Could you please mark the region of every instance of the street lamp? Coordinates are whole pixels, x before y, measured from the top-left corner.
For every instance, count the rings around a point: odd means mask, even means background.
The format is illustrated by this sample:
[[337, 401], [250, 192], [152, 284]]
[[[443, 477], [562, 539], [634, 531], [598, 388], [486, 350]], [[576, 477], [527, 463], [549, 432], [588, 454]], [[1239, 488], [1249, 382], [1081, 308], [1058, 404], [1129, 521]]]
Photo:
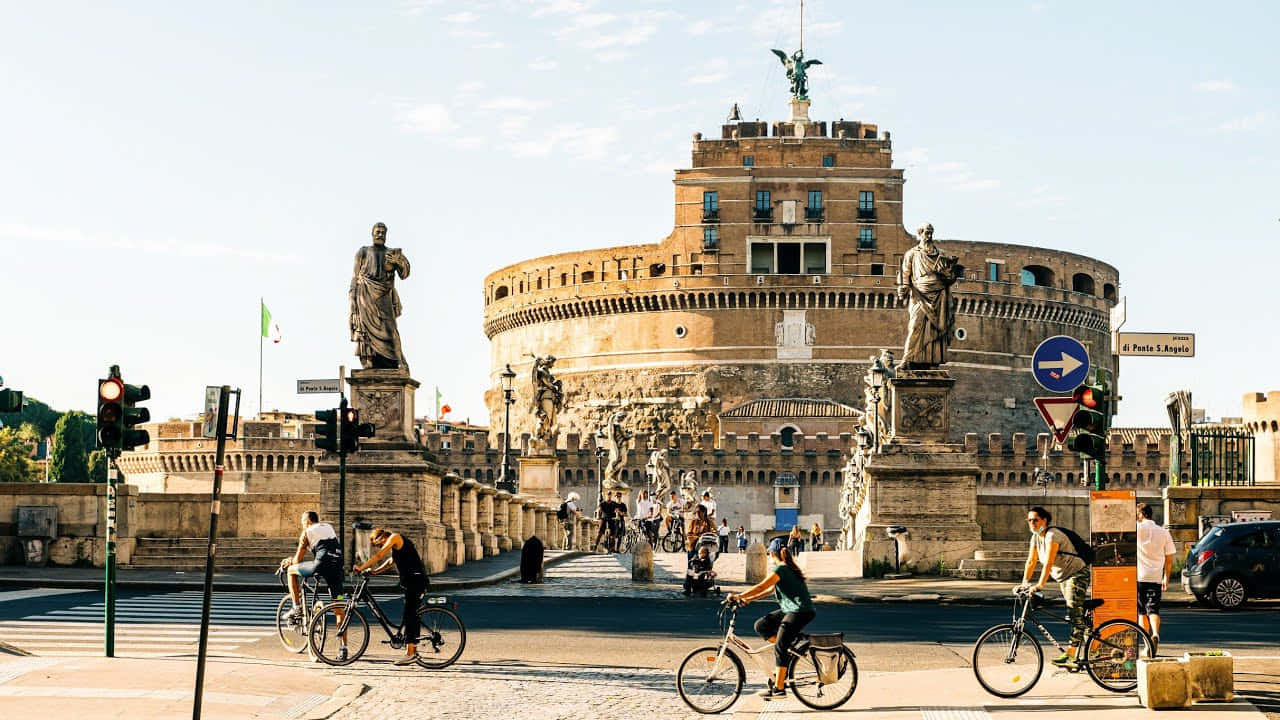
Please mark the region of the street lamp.
[[597, 462], [597, 509], [602, 501], [603, 489], [603, 464], [605, 456], [608, 454], [608, 449], [604, 444], [606, 439], [604, 433], [598, 432], [595, 434], [596, 444], [594, 451]]
[[513, 385], [516, 374], [507, 363], [505, 370], [500, 375], [503, 388], [505, 410], [504, 429], [504, 439], [502, 459], [502, 465], [499, 478], [496, 487], [514, 494], [519, 491], [510, 469], [510, 439], [509, 435], [510, 425], [510, 407], [514, 403], [513, 390]]
[[881, 397], [881, 391], [885, 384], [889, 372], [878, 355], [874, 360], [869, 372], [872, 395], [874, 406], [873, 426], [874, 430], [874, 445], [876, 452], [880, 450], [880, 425], [879, 408]]

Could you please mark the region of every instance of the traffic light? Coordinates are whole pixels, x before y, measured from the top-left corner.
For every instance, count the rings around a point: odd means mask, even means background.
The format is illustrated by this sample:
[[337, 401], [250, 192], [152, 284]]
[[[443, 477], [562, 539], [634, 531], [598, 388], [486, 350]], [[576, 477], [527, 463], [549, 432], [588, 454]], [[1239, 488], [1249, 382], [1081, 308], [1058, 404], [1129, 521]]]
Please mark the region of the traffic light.
[[359, 411], [354, 408], [346, 408], [343, 412], [341, 438], [341, 444], [343, 452], [348, 453], [358, 452], [360, 438], [374, 437], [376, 427], [371, 423], [359, 423]]
[[22, 391], [7, 389], [0, 389], [0, 413], [14, 413], [21, 412], [23, 405], [23, 395]]
[[120, 452], [124, 429], [123, 416], [124, 383], [120, 378], [114, 376], [98, 380], [97, 423], [97, 446], [106, 451], [107, 455], [114, 457]]
[[149, 432], [135, 427], [150, 421], [150, 414], [147, 408], [136, 407], [137, 403], [149, 400], [151, 396], [149, 386], [123, 384], [123, 408], [122, 419], [123, 431], [121, 443], [122, 450], [132, 450], [136, 447], [149, 444], [150, 440]]
[[338, 409], [328, 409], [326, 410], [317, 410], [315, 414], [319, 424], [315, 430], [315, 443], [317, 448], [335, 453], [339, 451], [337, 430]]
[[1069, 443], [1069, 449], [1081, 453], [1087, 457], [1096, 461], [1104, 462], [1107, 450], [1107, 435], [1110, 419], [1110, 391], [1104, 382], [1098, 382], [1092, 385], [1082, 385], [1073, 392], [1073, 397], [1079, 407], [1073, 417], [1073, 426], [1077, 433]]

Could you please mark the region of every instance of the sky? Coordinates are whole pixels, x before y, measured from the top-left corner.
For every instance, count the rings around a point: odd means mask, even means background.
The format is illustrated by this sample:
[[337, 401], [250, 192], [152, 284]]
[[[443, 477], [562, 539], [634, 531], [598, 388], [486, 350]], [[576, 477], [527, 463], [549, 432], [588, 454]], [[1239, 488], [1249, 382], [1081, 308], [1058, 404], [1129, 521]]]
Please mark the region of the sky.
[[[282, 329], [282, 340], [263, 349], [263, 406], [302, 411], [332, 405], [333, 396], [295, 394], [296, 379], [336, 377], [339, 365], [358, 366], [345, 324], [352, 258], [379, 220], [412, 262], [412, 274], [398, 285], [404, 307], [400, 328], [422, 415], [431, 412], [435, 385], [457, 419], [484, 423], [490, 359], [482, 325], [482, 277], [507, 263], [556, 252], [659, 241], [672, 230], [674, 168], [689, 166], [692, 133], [714, 134], [735, 101], [747, 119], [784, 120], [788, 87], [772, 48], [794, 49], [799, 43], [799, 3], [551, 0], [213, 3], [22, 3], [5, 0], [0, 42], [0, 284], [10, 302], [0, 346], [0, 378], [59, 409], [93, 410], [96, 380], [117, 363], [128, 382], [149, 384], [153, 419], [197, 414], [206, 384], [241, 387], [247, 414], [257, 410], [261, 297]], [[1166, 425], [1163, 397], [1184, 387], [1211, 417], [1239, 416], [1243, 393], [1278, 389], [1275, 269], [1280, 267], [1278, 5], [1269, 3], [986, 2], [909, 2], [860, 5], [812, 0], [805, 5], [805, 53], [824, 62], [810, 71], [811, 118], [866, 120], [892, 132], [896, 166], [905, 169], [905, 225], [933, 222], [939, 238], [1028, 244], [1083, 253], [1118, 267], [1131, 331], [1196, 333], [1196, 358], [1124, 358], [1118, 425]]]

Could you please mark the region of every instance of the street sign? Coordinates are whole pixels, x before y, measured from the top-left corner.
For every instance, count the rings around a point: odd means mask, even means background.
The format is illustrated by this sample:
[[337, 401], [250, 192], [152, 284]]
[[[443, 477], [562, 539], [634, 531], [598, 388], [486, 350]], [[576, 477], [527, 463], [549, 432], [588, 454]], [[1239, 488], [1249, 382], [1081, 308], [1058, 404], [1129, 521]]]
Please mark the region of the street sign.
[[332, 393], [336, 394], [341, 392], [341, 378], [334, 378], [332, 379], [319, 379], [297, 380], [297, 394], [321, 394]]
[[1051, 392], [1070, 392], [1087, 379], [1089, 367], [1088, 352], [1082, 343], [1074, 338], [1060, 335], [1047, 338], [1036, 349], [1032, 357], [1032, 373], [1037, 383]]
[[207, 386], [204, 403], [204, 417], [202, 425], [202, 437], [207, 438], [216, 438], [217, 420], [219, 411], [220, 391], [220, 386]]
[[1127, 356], [1195, 357], [1195, 336], [1191, 333], [1131, 333], [1118, 333], [1118, 343], [1115, 348], [1116, 354]]
[[1074, 417], [1078, 404], [1073, 397], [1038, 397], [1033, 399], [1036, 406], [1054, 438], [1056, 443], [1060, 445], [1065, 442], [1066, 437], [1072, 428]]

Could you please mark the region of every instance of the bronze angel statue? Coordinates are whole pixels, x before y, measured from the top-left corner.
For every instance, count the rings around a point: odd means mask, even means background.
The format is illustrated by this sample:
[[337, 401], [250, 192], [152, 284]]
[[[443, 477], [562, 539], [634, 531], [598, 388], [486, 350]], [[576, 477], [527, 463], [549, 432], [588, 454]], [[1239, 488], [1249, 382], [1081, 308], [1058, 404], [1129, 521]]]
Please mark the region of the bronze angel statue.
[[789, 81], [792, 94], [797, 99], [808, 99], [807, 70], [810, 66], [823, 64], [819, 59], [804, 60], [803, 50], [799, 50], [789, 57], [783, 50], [773, 49], [772, 52], [777, 55], [786, 70], [786, 75]]

